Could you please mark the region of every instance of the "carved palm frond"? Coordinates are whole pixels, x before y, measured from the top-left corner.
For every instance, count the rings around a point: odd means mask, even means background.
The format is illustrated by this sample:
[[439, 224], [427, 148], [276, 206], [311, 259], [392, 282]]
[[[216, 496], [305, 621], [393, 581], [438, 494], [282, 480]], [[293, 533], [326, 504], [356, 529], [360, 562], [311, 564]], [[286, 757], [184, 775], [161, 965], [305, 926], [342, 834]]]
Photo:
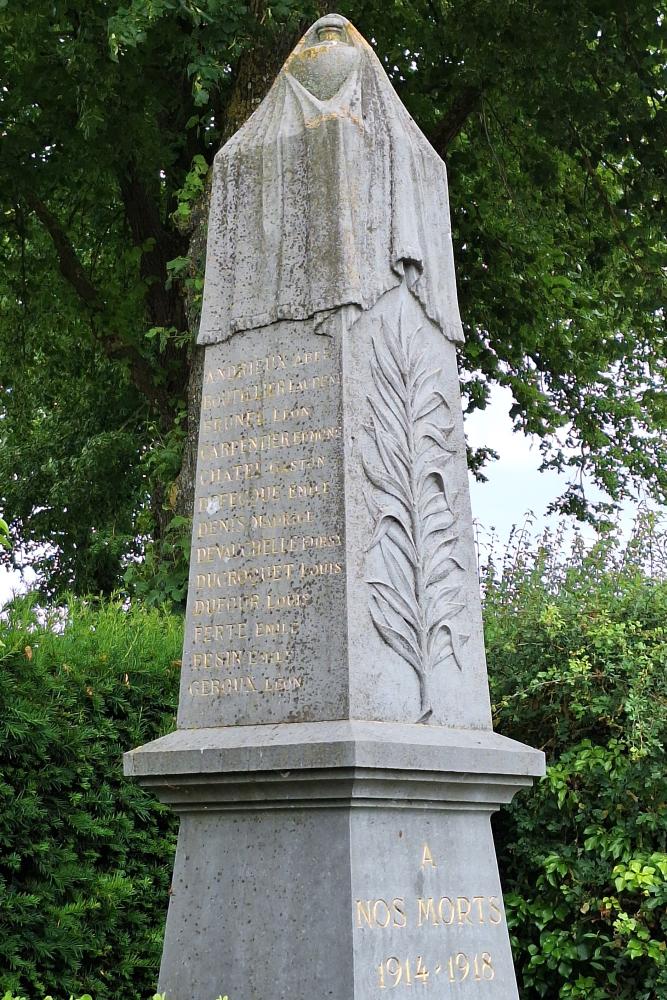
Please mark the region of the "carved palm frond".
[[462, 602], [465, 562], [459, 552], [456, 501], [446, 470], [457, 448], [449, 441], [454, 429], [450, 409], [440, 385], [440, 370], [430, 371], [424, 354], [416, 346], [419, 328], [407, 335], [400, 316], [398, 332], [382, 321], [381, 335], [373, 339], [372, 379], [374, 391], [368, 396], [371, 417], [366, 429], [374, 446], [375, 462], [364, 461], [364, 468], [372, 488], [366, 493], [373, 520], [373, 532], [368, 549], [379, 548], [384, 579], [369, 579], [371, 619], [383, 640], [414, 669], [420, 683], [421, 713], [419, 721], [426, 722], [432, 713], [429, 691], [429, 674], [451, 655], [460, 670], [463, 666], [462, 647], [469, 637], [456, 629], [456, 618], [466, 606]]

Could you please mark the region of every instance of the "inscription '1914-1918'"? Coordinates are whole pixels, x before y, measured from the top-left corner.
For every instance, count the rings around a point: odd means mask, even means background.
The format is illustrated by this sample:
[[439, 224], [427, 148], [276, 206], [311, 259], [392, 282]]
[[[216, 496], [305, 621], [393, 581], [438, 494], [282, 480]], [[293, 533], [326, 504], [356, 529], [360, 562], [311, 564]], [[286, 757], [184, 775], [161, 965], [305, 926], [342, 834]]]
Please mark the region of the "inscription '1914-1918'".
[[[451, 984], [492, 982], [496, 975], [492, 954], [494, 929], [504, 923], [504, 912], [500, 896], [481, 894], [428, 894], [415, 895], [405, 894], [366, 899], [356, 899], [354, 903], [354, 925], [357, 932], [383, 935], [398, 932], [396, 942], [411, 931], [420, 931], [420, 953], [408, 954], [401, 948], [402, 954], [387, 955], [374, 969], [375, 985], [381, 989], [426, 985], [438, 981]], [[438, 864], [429, 846], [426, 842], [421, 851], [420, 871], [432, 870], [437, 877]], [[415, 940], [411, 936], [404, 939], [408, 945]], [[480, 934], [484, 944], [479, 946]]]

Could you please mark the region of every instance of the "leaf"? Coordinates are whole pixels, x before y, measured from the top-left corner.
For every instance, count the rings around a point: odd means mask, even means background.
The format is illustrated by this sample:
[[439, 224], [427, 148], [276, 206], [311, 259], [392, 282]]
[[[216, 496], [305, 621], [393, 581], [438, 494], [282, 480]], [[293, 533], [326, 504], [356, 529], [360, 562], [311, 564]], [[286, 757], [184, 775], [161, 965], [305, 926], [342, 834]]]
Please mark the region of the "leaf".
[[454, 424], [448, 425], [444, 428], [440, 428], [429, 421], [421, 430], [422, 437], [431, 439], [435, 445], [442, 449], [443, 451], [456, 452], [456, 447], [448, 442], [447, 438], [454, 429]]
[[443, 560], [438, 562], [433, 568], [428, 571], [426, 582], [428, 588], [443, 580], [451, 574], [452, 568], [447, 566], [448, 562], [461, 571], [465, 571], [467, 568], [466, 562], [456, 554], [448, 553]]
[[400, 530], [396, 525], [392, 525], [387, 533], [391, 539], [407, 559], [410, 565], [414, 566], [418, 560], [416, 549], [412, 538], [401, 526]]
[[412, 498], [407, 496], [404, 488], [398, 479], [390, 477], [379, 470], [368, 465], [364, 459], [363, 464], [365, 472], [372, 483], [380, 489], [389, 494], [402, 503], [409, 510], [412, 505]]
[[[407, 387], [407, 371], [409, 366], [407, 356], [404, 352], [399, 338], [386, 335], [388, 327], [383, 317], [382, 323], [385, 333], [385, 345], [395, 366], [396, 380], [396, 384], [401, 383]], [[402, 309], [399, 318], [399, 326], [402, 316]], [[386, 352], [383, 356], [386, 365]]]
[[421, 655], [410, 640], [404, 635], [388, 625], [386, 621], [382, 618], [374, 606], [371, 604], [371, 617], [376, 628], [382, 637], [389, 646], [403, 658], [407, 660], [419, 675], [422, 672]]
[[[423, 518], [423, 525], [422, 536], [425, 540], [431, 536], [443, 531], [448, 531], [455, 522], [455, 519], [450, 511], [446, 509], [427, 515]], [[440, 546], [458, 540], [458, 535], [450, 536], [445, 539], [439, 539], [434, 543]]]
[[369, 580], [368, 583], [373, 587], [376, 592], [377, 598], [382, 598], [391, 608], [416, 629], [419, 629], [419, 610], [417, 606], [401, 595], [400, 591], [390, 584], [376, 580]]
[[[409, 529], [403, 520], [403, 516], [395, 511], [381, 513], [370, 542], [366, 549], [367, 552], [382, 540], [386, 533], [391, 533], [391, 538], [409, 560], [416, 560], [416, 552], [413, 541], [409, 533]], [[393, 533], [392, 528], [396, 529]]]
[[[428, 379], [434, 379], [433, 389], [438, 384], [437, 380], [441, 379], [441, 369], [438, 369], [432, 372], [428, 372], [424, 369], [414, 377], [411, 389], [413, 398], [417, 399], [420, 392]], [[417, 359], [417, 363], [423, 361], [423, 354]]]
[[452, 562], [458, 567], [463, 570], [467, 569], [467, 565], [466, 554], [459, 554], [460, 540], [457, 536], [454, 546], [449, 539], [446, 544], [438, 545], [429, 552], [425, 571], [427, 579], [426, 583], [427, 587], [431, 587], [449, 573], [442, 573], [442, 566], [448, 561]]
[[390, 432], [386, 431], [381, 435], [376, 435], [375, 439], [378, 451], [386, 470], [389, 475], [393, 474], [398, 477], [407, 495], [411, 495], [411, 487], [408, 479], [409, 461], [402, 451], [396, 440]]
[[416, 330], [408, 337], [399, 315], [399, 336], [382, 320], [383, 339], [373, 338], [372, 394], [368, 398], [373, 422], [366, 428], [385, 472], [363, 459], [363, 466], [375, 491], [367, 502], [373, 517], [373, 532], [367, 551], [379, 546], [387, 579], [366, 579], [371, 590], [370, 611], [373, 624], [384, 641], [414, 668], [420, 678], [421, 713], [417, 721], [427, 722], [432, 713], [426, 674], [442, 660], [445, 647], [450, 648], [458, 667], [462, 669], [461, 647], [468, 637], [454, 630], [451, 623], [467, 607], [462, 600], [464, 565], [455, 552], [460, 538], [456, 529], [455, 501], [457, 497], [443, 470], [457, 450], [448, 438], [456, 425], [444, 421], [444, 412], [451, 413], [439, 383], [441, 372], [428, 370], [426, 353], [415, 350]]
[[419, 420], [426, 416], [442, 405], [449, 409], [446, 398], [440, 389], [436, 390], [417, 407], [415, 408], [414, 419]]
[[[404, 570], [399, 560], [389, 547], [383, 542], [381, 545], [381, 551], [383, 552], [391, 580], [394, 585], [402, 588], [404, 592], [412, 591], [414, 594], [415, 590], [414, 579], [410, 579]], [[411, 568], [414, 574], [415, 565], [413, 564]]]
[[374, 410], [380, 417], [385, 429], [389, 430], [396, 426], [400, 426], [403, 432], [407, 434], [408, 423], [405, 414], [405, 404], [403, 399], [398, 395], [390, 382], [380, 371], [374, 370], [372, 376], [380, 402], [375, 404]]
[[[463, 652], [462, 648], [469, 639], [469, 635], [456, 632], [449, 624], [443, 622], [440, 626], [436, 636], [445, 634], [448, 636], [451, 646], [451, 652], [459, 670], [463, 671]], [[440, 651], [436, 653], [437, 645], [434, 640], [434, 654], [432, 666], [436, 666], [443, 658]]]

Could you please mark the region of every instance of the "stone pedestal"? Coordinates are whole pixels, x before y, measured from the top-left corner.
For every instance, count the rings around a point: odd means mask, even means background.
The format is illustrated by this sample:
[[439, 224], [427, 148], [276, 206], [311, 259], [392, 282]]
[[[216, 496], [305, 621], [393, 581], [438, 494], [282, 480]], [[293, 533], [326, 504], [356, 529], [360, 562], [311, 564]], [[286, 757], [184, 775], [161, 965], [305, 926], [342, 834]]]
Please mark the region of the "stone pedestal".
[[490, 814], [528, 784], [541, 766], [541, 754], [494, 734], [423, 726], [348, 721], [220, 728], [177, 732], [127, 755], [127, 770], [181, 815], [181, 823], [159, 986], [170, 1000], [215, 1000], [218, 995], [259, 1000], [304, 1000], [318, 994], [344, 1000], [379, 998], [388, 990], [424, 989], [424, 995], [485, 996], [506, 1000], [518, 998], [490, 825]]

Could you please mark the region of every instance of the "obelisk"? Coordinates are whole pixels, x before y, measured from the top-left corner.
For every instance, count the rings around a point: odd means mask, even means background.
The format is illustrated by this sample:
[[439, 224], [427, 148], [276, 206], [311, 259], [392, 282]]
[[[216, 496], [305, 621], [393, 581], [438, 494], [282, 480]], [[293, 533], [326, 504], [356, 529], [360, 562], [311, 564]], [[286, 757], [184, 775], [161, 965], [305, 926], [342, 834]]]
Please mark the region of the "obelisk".
[[345, 18], [333, 14], [317, 21], [295, 48], [259, 109], [217, 155], [214, 168], [200, 343], [206, 345], [189, 592], [177, 732], [126, 754], [126, 771], [178, 811], [181, 820], [159, 986], [173, 1000], [313, 1000], [375, 1000], [390, 991], [514, 1000], [518, 997], [490, 824], [491, 813], [544, 770], [543, 754], [492, 732], [455, 347], [463, 337], [456, 296], [445, 167], [396, 96], [374, 52]]

